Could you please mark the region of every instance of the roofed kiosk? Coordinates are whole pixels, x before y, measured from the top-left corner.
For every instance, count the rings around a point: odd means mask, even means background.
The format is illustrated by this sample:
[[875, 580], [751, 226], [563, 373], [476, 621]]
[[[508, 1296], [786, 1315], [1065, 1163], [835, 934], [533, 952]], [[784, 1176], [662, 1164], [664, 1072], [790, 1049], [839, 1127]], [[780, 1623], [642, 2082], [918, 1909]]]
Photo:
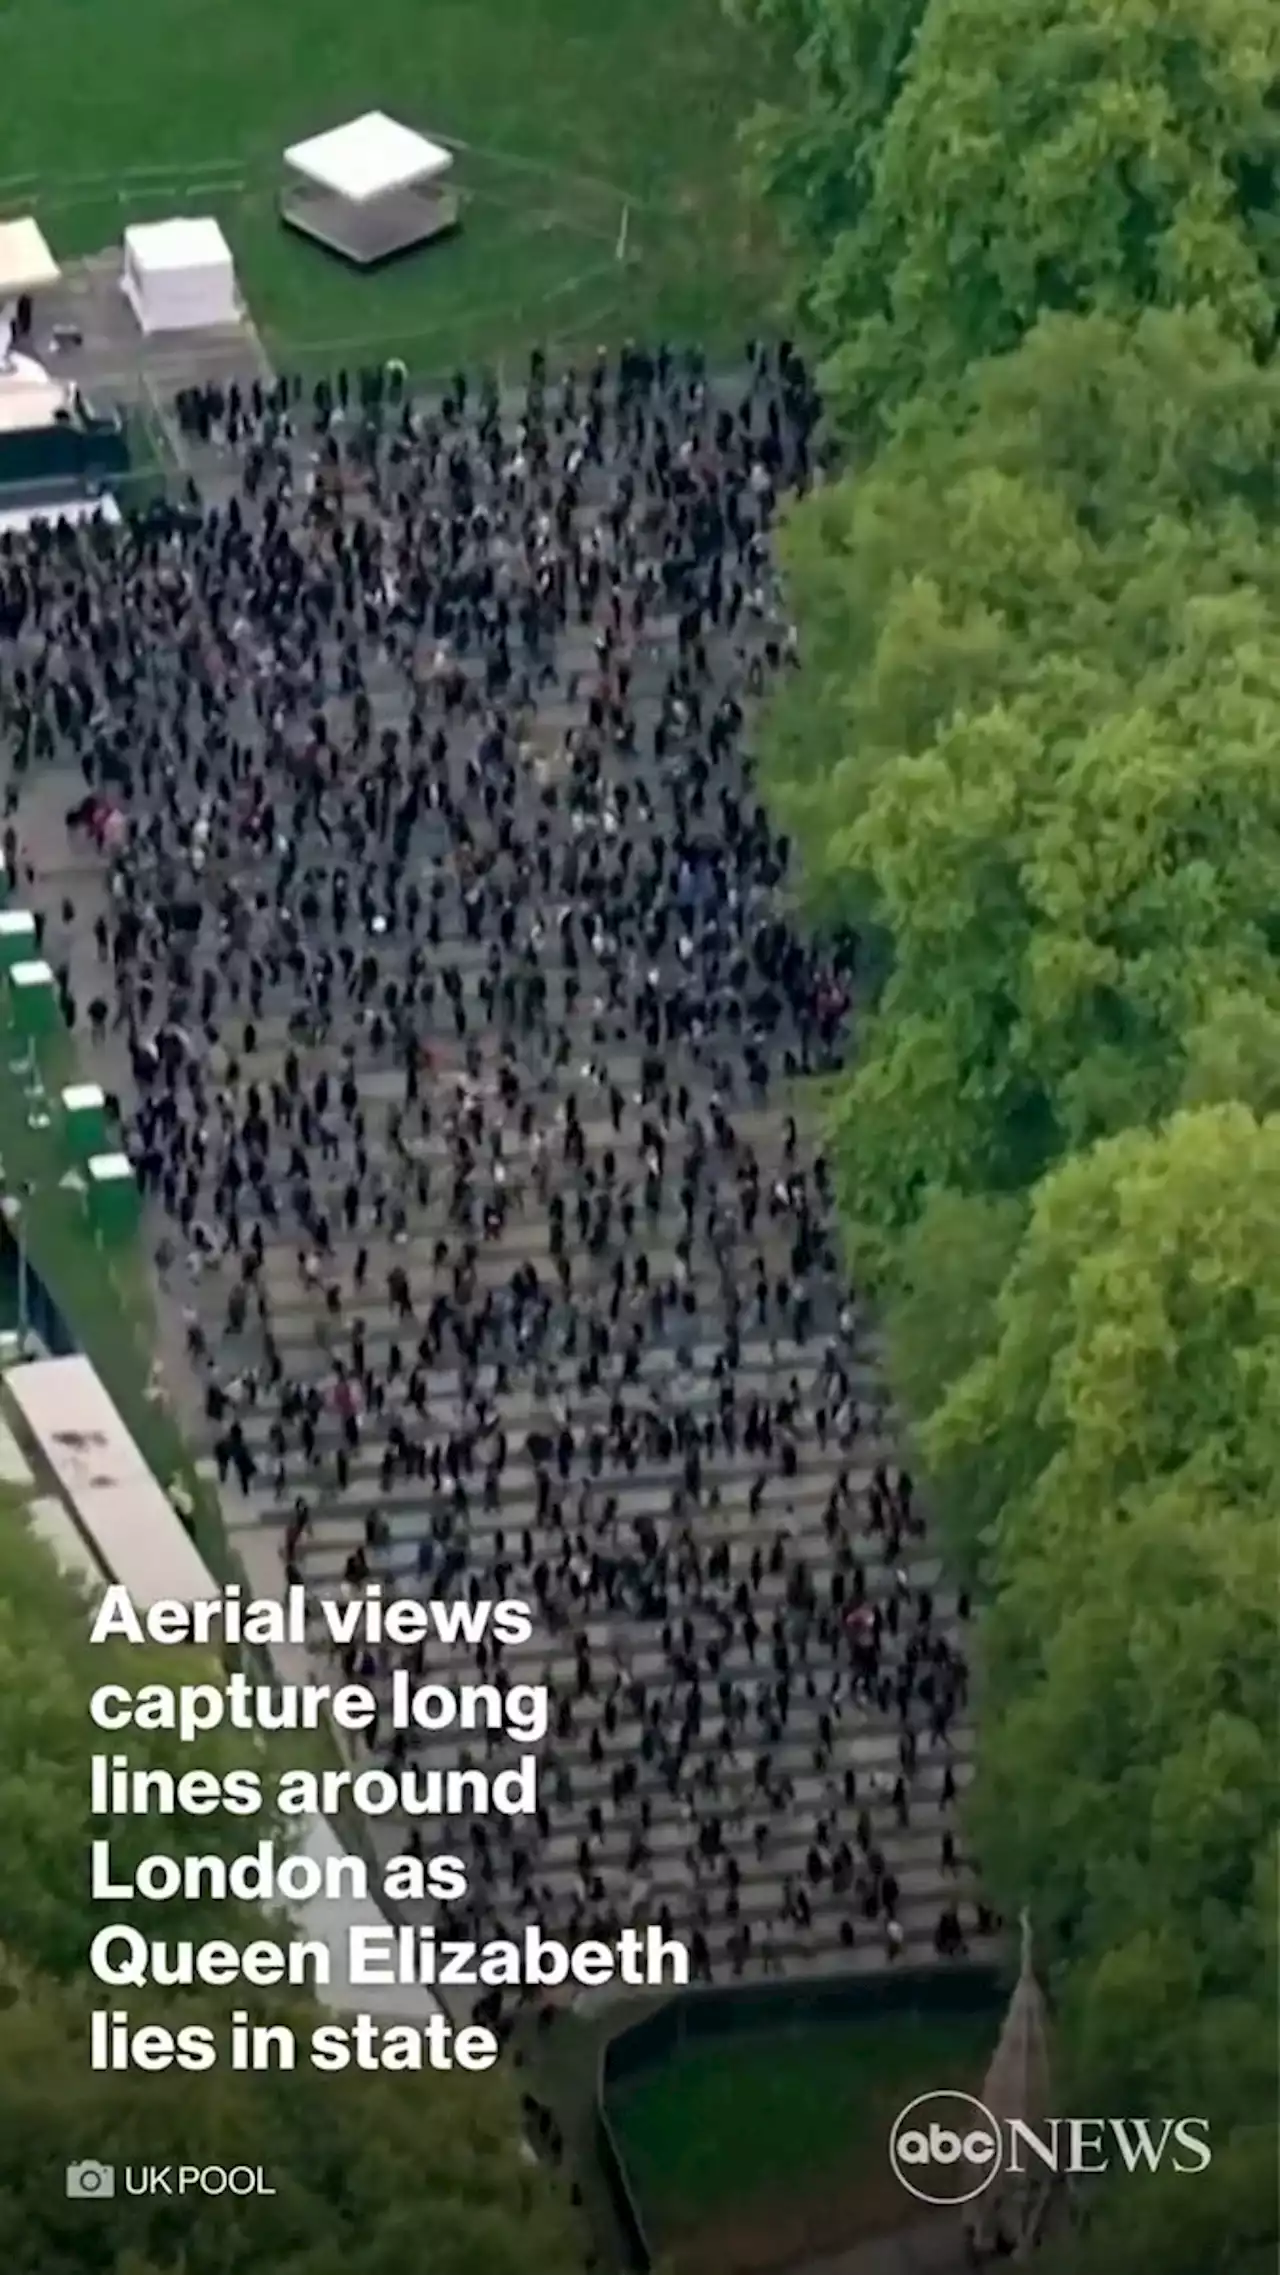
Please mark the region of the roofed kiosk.
[[453, 230], [459, 219], [458, 199], [443, 183], [454, 161], [450, 152], [383, 113], [376, 110], [290, 147], [283, 158], [291, 178], [281, 197], [281, 214], [287, 224], [358, 267], [370, 267]]

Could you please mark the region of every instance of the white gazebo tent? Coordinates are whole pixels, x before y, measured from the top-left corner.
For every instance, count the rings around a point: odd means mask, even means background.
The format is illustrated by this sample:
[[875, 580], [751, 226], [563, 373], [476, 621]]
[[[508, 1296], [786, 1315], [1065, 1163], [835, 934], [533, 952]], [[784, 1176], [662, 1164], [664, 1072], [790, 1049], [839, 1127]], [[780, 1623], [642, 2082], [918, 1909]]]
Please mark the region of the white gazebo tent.
[[281, 197], [281, 216], [292, 227], [359, 267], [369, 267], [448, 232], [458, 224], [458, 198], [441, 184], [452, 165], [451, 153], [377, 110], [288, 148], [283, 160], [293, 178]]
[[125, 231], [121, 288], [144, 334], [172, 333], [235, 325], [241, 320], [232, 256], [218, 223], [210, 218], [174, 218], [154, 223], [130, 225]]

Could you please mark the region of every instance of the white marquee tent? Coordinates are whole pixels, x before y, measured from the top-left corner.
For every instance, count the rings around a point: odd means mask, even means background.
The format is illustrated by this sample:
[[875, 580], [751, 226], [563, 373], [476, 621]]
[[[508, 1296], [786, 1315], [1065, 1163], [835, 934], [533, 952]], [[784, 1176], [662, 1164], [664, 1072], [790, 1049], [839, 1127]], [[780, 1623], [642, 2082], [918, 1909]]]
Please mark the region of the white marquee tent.
[[216, 221], [210, 218], [174, 218], [154, 223], [133, 225], [125, 230], [121, 288], [145, 334], [176, 332], [234, 325], [240, 318], [232, 254]]
[[458, 201], [443, 183], [453, 164], [451, 152], [382, 112], [375, 110], [292, 146], [283, 155], [290, 179], [280, 205], [286, 223], [360, 267], [368, 267], [446, 233], [458, 224]]
[[57, 283], [61, 271], [36, 221], [29, 216], [0, 223], [0, 301], [7, 301], [20, 295], [45, 289]]

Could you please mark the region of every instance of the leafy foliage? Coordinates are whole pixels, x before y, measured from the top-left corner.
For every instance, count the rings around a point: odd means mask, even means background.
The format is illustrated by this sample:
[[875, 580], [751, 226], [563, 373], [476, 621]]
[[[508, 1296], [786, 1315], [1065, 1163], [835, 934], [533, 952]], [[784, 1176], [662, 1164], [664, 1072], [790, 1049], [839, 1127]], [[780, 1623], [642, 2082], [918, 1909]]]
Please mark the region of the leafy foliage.
[[788, 0], [781, 18], [804, 33], [797, 47], [806, 100], [798, 112], [769, 111], [756, 128], [760, 170], [810, 258], [800, 301], [828, 351], [828, 382], [850, 417], [877, 420], [921, 390], [954, 381], [974, 359], [1013, 348], [1043, 312], [1120, 314], [1147, 307], [1207, 307], [1244, 344], [1268, 347], [1273, 339], [1280, 250], [1274, 219], [1280, 139], [1280, 20], [1262, 0], [1006, 0], [941, 0], [893, 11], [877, 0]]
[[[0, 1763], [5, 1767], [5, 1839], [0, 1845], [0, 1925], [7, 1944], [31, 1965], [67, 1981], [84, 1972], [88, 1940], [107, 1918], [89, 1900], [87, 1881], [90, 1843], [107, 1837], [122, 1877], [158, 1847], [179, 1839], [202, 1854], [231, 1858], [263, 1838], [274, 1838], [282, 1851], [291, 1845], [289, 1834], [270, 1809], [239, 1819], [219, 1809], [207, 1817], [93, 1816], [88, 1769], [90, 1753], [124, 1754], [136, 1770], [226, 1772], [257, 1767], [267, 1788], [272, 1754], [253, 1734], [220, 1729], [186, 1744], [173, 1732], [134, 1730], [117, 1737], [94, 1729], [88, 1712], [92, 1694], [100, 1685], [119, 1684], [128, 1689], [221, 1679], [221, 1667], [210, 1654], [178, 1647], [135, 1647], [116, 1640], [90, 1644], [88, 1607], [79, 1601], [10, 1505], [0, 1532]], [[236, 1904], [178, 1895], [164, 1909], [164, 1934], [197, 1940], [252, 1932], [253, 1912]], [[142, 1899], [113, 1906], [111, 1917], [153, 1932], [157, 1907]]]
[[[1064, 1152], [1203, 1094], [1211, 1010], [1230, 1000], [1258, 1026], [1277, 1011], [1273, 881], [1280, 863], [1280, 779], [1269, 757], [1280, 722], [1277, 563], [1268, 517], [1280, 420], [1280, 386], [1198, 316], [1150, 316], [1130, 332], [1110, 320], [1049, 321], [1010, 359], [977, 370], [961, 404], [916, 412], [869, 472], [826, 489], [796, 511], [787, 540], [793, 602], [805, 639], [805, 668], [780, 696], [766, 760], [778, 807], [804, 850], [818, 913], [851, 917], [883, 946], [889, 978], [864, 1023], [858, 1061], [835, 1124], [849, 1213], [865, 1233], [908, 1225], [931, 1188], [1019, 1192]], [[1087, 464], [1075, 452], [1076, 383], [1059, 368], [1059, 347], [1069, 374], [1093, 373]], [[1203, 503], [1214, 451], [1229, 469], [1215, 511]], [[1117, 468], [1109, 495], [1096, 469]]]
[[926, 0], [889, 21], [872, 0], [758, 0], [796, 42], [802, 95], [756, 122], [755, 160], [792, 233], [798, 311], [820, 344], [828, 403], [853, 465], [792, 510], [783, 550], [802, 663], [775, 700], [762, 751], [768, 793], [799, 848], [816, 918], [858, 928], [865, 984], [855, 1057], [827, 1106], [854, 1271], [882, 1303], [894, 1375], [959, 1571], [981, 1579], [979, 1768], [971, 1821], [992, 1893], [1010, 1911], [1029, 1903], [1057, 1999], [1062, 2089], [1073, 2107], [1207, 2113], [1216, 2157], [1203, 2188], [1127, 2179], [1091, 2203], [1088, 2237], [1063, 2244], [1053, 2270], [1148, 2265], [1167, 2275], [1256, 2275], [1275, 2258], [1276, 1527], [1272, 1502], [1280, 1460], [1280, 566], [1277, 158], [1280, 154], [1280, 19], [1266, 1]]
[[[180, 1649], [88, 1643], [89, 1613], [24, 1526], [16, 1496], [6, 1493], [0, 1532], [0, 1761], [4, 1770], [5, 1837], [0, 1848], [0, 2251], [6, 2265], [47, 2275], [402, 2275], [406, 2266], [427, 2265], [434, 2275], [571, 2275], [583, 2252], [568, 2205], [543, 2168], [526, 2160], [510, 2073], [315, 2071], [302, 2053], [294, 2071], [232, 2072], [224, 2055], [231, 2006], [292, 2025], [302, 2047], [321, 2012], [307, 2002], [258, 1992], [105, 1992], [85, 1971], [91, 1938], [103, 1926], [126, 1920], [166, 1943], [270, 1935], [274, 1928], [252, 1907], [197, 1899], [99, 1906], [89, 1894], [88, 1842], [105, 1828], [88, 1810], [89, 1696], [94, 1686], [218, 1678], [220, 1668]], [[211, 2025], [225, 2058], [209, 2071], [97, 2072], [90, 2065], [89, 2014], [110, 2005], [138, 2025]], [[261, 2166], [272, 2195], [125, 2195], [97, 2205], [66, 2199], [64, 2167], [86, 2156], [123, 2166]], [[109, 1821], [113, 1858], [122, 1869], [150, 1853], [236, 1855], [278, 1829], [267, 1810], [257, 1816], [123, 1816]], [[133, 1732], [115, 1744], [135, 1768], [269, 1768], [270, 1757], [251, 1734], [213, 1732], [186, 1746], [167, 1733]]]
[[[54, 2275], [305, 2275], [400, 2275], [405, 2266], [426, 2265], [437, 2275], [567, 2275], [577, 2262], [566, 2217], [543, 2173], [520, 2156], [509, 2090], [498, 2075], [321, 2073], [302, 2065], [290, 2073], [94, 2073], [85, 2040], [88, 1997], [82, 1990], [20, 1975], [0, 2009], [0, 2122], [6, 2147], [0, 2179], [0, 2242], [7, 2266]], [[64, 2166], [83, 2155], [121, 2166], [238, 2166], [260, 2168], [270, 2195], [127, 2195], [121, 2185], [109, 2205], [65, 2199]], [[166, 2002], [135, 1993], [129, 2000], [134, 2021], [210, 2021], [207, 1999]]]

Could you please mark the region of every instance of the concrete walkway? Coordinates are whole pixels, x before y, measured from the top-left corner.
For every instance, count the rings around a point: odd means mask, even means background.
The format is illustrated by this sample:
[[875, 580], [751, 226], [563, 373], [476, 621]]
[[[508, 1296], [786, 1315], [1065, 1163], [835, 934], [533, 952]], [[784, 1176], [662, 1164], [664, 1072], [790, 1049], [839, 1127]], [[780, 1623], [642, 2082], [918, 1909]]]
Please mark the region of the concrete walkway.
[[958, 2217], [933, 2223], [863, 2244], [844, 2254], [799, 2266], [793, 2275], [965, 2275], [969, 2265]]

